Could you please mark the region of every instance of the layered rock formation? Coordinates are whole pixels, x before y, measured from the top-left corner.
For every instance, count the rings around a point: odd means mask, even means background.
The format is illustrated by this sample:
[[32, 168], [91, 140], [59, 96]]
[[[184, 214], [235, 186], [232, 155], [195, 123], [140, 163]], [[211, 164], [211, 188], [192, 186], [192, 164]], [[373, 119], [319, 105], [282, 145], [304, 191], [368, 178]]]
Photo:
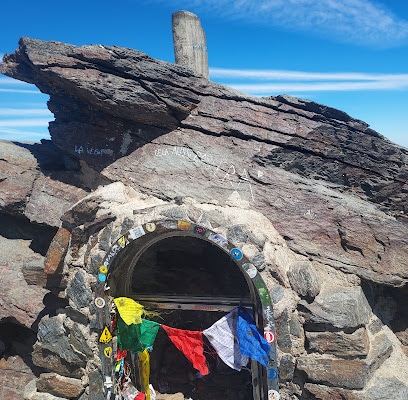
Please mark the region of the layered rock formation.
[[[282, 399], [406, 399], [408, 388], [408, 322], [404, 303], [407, 299], [408, 222], [407, 218], [408, 150], [393, 144], [366, 125], [337, 110], [293, 97], [253, 98], [195, 75], [186, 68], [156, 60], [136, 50], [103, 46], [76, 46], [23, 38], [16, 53], [4, 57], [0, 72], [36, 85], [51, 97], [47, 105], [56, 117], [49, 127], [52, 140], [33, 145], [2, 142], [0, 159], [1, 253], [0, 321], [29, 327], [39, 336], [30, 357], [41, 370], [32, 367], [34, 376], [41, 374], [36, 384], [27, 385], [26, 398], [101, 398], [91, 386], [100, 381], [94, 366], [101, 362], [93, 350], [91, 288], [94, 271], [112, 244], [132, 226], [165, 219], [178, 219], [197, 223], [221, 234], [237, 246], [260, 272], [270, 291], [278, 330], [279, 383]], [[27, 350], [19, 354], [4, 337], [9, 354], [27, 358]], [[63, 354], [52, 347], [57, 337]]]

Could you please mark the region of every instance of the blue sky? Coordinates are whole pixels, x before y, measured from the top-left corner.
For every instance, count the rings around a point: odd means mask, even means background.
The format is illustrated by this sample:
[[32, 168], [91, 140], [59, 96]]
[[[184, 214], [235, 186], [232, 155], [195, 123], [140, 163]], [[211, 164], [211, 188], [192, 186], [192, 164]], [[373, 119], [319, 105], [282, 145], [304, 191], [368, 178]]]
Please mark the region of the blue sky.
[[[136, 0], [96, 1], [72, 0], [68, 2], [58, 2], [54, 0], [21, 0], [17, 2], [6, 1], [1, 7], [2, 17], [0, 21], [0, 54], [14, 52], [21, 36], [60, 41], [77, 45], [90, 44], [116, 45], [133, 48], [165, 61], [174, 62], [171, 28], [171, 14], [179, 10], [188, 10], [198, 15], [206, 32], [211, 80], [231, 86], [243, 92], [256, 96], [286, 94], [314, 101], [346, 112], [353, 117], [365, 121], [373, 128], [397, 144], [408, 147], [408, 2], [403, 0], [210, 0]], [[47, 126], [54, 116], [46, 108], [48, 96], [40, 93], [35, 87], [0, 75], [0, 138], [21, 141], [37, 141], [42, 138], [49, 138]]]

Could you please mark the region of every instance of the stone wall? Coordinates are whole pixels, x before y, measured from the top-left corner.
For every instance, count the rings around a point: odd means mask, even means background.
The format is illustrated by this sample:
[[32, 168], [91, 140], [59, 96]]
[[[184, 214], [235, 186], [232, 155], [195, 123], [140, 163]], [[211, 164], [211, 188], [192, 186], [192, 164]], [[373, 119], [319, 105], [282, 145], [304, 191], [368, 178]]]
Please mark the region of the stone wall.
[[98, 336], [92, 288], [96, 281], [97, 271], [106, 253], [119, 237], [133, 227], [166, 219], [179, 219], [196, 223], [223, 235], [243, 251], [260, 272], [269, 289], [274, 306], [274, 315], [277, 325], [279, 372], [282, 399], [331, 398], [372, 399], [374, 388], [381, 385], [381, 394], [393, 392], [394, 398], [403, 399], [408, 389], [406, 385], [408, 360], [396, 336], [374, 313], [361, 284], [361, 279], [355, 275], [342, 273], [312, 261], [290, 250], [283, 239], [266, 217], [237, 201], [224, 206], [196, 202], [193, 198], [185, 198], [177, 203], [168, 202], [136, 192], [119, 182], [99, 189], [84, 199], [64, 215], [63, 222], [70, 224], [71, 239], [67, 248], [63, 270], [68, 282], [66, 293], [69, 305], [52, 316], [46, 316], [40, 321], [37, 340], [33, 355], [34, 362], [51, 372], [41, 374], [36, 384], [36, 390], [25, 398], [32, 400], [42, 398], [44, 392], [50, 392], [58, 398], [102, 398], [103, 379], [100, 368], [101, 362], [97, 346]]
[[[99, 399], [102, 395], [103, 380], [100, 371], [93, 292], [96, 269], [112, 244], [126, 231], [145, 222], [168, 219], [192, 221], [224, 235], [258, 268], [270, 291], [277, 326], [280, 390], [282, 399], [327, 399], [368, 400], [384, 398], [407, 399], [407, 292], [408, 226], [407, 221], [408, 150], [389, 142], [365, 123], [324, 105], [285, 96], [253, 98], [202, 78], [186, 68], [155, 60], [140, 51], [99, 45], [77, 47], [67, 44], [22, 38], [16, 53], [4, 57], [0, 72], [34, 84], [50, 96], [49, 107], [56, 119], [50, 125], [51, 140], [40, 144], [0, 143], [0, 327], [0, 367], [4, 372], [2, 391], [11, 399]], [[18, 333], [22, 327], [28, 329], [23, 339]]]

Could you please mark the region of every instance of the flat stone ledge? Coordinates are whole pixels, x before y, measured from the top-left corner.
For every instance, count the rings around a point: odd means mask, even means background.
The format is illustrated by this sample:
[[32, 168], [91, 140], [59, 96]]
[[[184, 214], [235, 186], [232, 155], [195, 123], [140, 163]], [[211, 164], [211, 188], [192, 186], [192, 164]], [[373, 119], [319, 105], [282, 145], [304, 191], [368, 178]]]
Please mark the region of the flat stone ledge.
[[365, 328], [361, 328], [350, 334], [344, 333], [343, 331], [335, 332], [305, 332], [306, 338], [308, 342], [308, 349], [316, 353], [325, 354], [331, 354], [343, 358], [354, 358], [359, 357], [366, 358], [370, 349], [369, 342], [369, 338]]
[[311, 355], [298, 358], [297, 369], [306, 373], [309, 382], [348, 389], [355, 389], [359, 390], [363, 389], [374, 373], [380, 366], [390, 355], [392, 351], [392, 345], [388, 338], [384, 335], [379, 335], [372, 344], [371, 350], [367, 358], [363, 360], [359, 359], [355, 359], [349, 360], [337, 358], [330, 358], [318, 355]]

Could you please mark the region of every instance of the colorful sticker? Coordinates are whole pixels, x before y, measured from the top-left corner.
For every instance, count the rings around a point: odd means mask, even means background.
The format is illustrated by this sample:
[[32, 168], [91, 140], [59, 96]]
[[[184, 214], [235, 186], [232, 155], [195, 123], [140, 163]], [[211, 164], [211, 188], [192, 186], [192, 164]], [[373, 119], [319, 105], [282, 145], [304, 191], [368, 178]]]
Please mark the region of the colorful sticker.
[[171, 229], [177, 229], [177, 221], [173, 221], [168, 220], [159, 222], [164, 228]]
[[142, 226], [141, 225], [137, 227], [130, 230], [129, 229], [129, 234], [132, 239], [134, 240], [146, 234]]
[[204, 228], [200, 226], [195, 226], [194, 228], [194, 232], [201, 235], [204, 235], [206, 231], [205, 228]]
[[99, 272], [102, 274], [106, 274], [108, 271], [108, 267], [104, 265], [101, 265], [99, 268]]
[[264, 337], [266, 341], [270, 344], [274, 343], [276, 339], [276, 336], [274, 332], [270, 330], [264, 330]]
[[106, 274], [100, 273], [98, 275], [98, 280], [101, 282], [105, 282], [106, 280]]
[[208, 239], [214, 242], [220, 246], [222, 247], [226, 247], [228, 243], [227, 239], [222, 236], [223, 235], [217, 234], [213, 234], [213, 233], [208, 236]]
[[178, 219], [177, 224], [178, 229], [182, 230], [186, 230], [186, 231], [190, 230], [191, 224], [190, 222], [182, 221], [183, 220], [179, 220]]
[[122, 237], [117, 240], [119, 241], [117, 241], [119, 245], [123, 248], [128, 244], [128, 242], [126, 238], [124, 237], [126, 236], [122, 236]]
[[105, 357], [110, 358], [112, 354], [112, 347], [108, 346], [110, 347], [106, 347], [104, 350], [104, 353]]
[[155, 223], [151, 222], [150, 223], [146, 223], [145, 226], [146, 231], [151, 232], [155, 231], [156, 227]]
[[237, 260], [241, 260], [243, 258], [243, 254], [242, 254], [241, 250], [240, 250], [237, 248], [233, 248], [232, 250], [231, 248], [230, 254], [233, 259]]
[[268, 390], [268, 400], [280, 400], [280, 396], [278, 392], [274, 390]]
[[103, 298], [99, 297], [96, 297], [94, 303], [95, 301], [95, 305], [99, 308], [103, 308], [105, 305], [105, 300]]
[[261, 287], [262, 288], [258, 288], [258, 292], [260, 296], [262, 304], [269, 302], [270, 302], [270, 298], [268, 292], [265, 288]]
[[99, 339], [99, 342], [104, 343], [109, 343], [112, 339], [112, 335], [109, 330], [108, 327], [105, 327], [102, 332]]
[[122, 364], [122, 360], [120, 360], [116, 362], [115, 367], [115, 372], [118, 373], [120, 372]]
[[278, 377], [278, 373], [275, 369], [271, 368], [269, 369], [268, 370], [268, 379], [271, 380], [276, 380]]
[[245, 269], [245, 270], [251, 279], [255, 277], [258, 271], [254, 265], [249, 263], [246, 263], [241, 266]]

